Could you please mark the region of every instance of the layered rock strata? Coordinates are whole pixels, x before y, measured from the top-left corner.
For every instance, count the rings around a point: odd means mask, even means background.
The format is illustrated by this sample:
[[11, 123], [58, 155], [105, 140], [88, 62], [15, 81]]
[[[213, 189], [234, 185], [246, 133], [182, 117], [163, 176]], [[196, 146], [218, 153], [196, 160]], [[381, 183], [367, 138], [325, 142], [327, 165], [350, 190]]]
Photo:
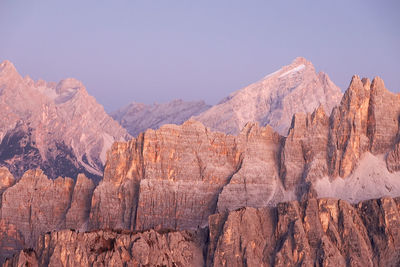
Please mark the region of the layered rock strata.
[[26, 172], [22, 178], [14, 185], [5, 190], [2, 194], [2, 198], [0, 210], [0, 232], [2, 236], [0, 240], [1, 257], [10, 256], [17, 250], [26, 247], [33, 247], [39, 236], [48, 231], [59, 230], [69, 228], [83, 230], [87, 230], [92, 194], [94, 187], [93, 181], [80, 174], [76, 182], [70, 178], [58, 178], [54, 180], [48, 179], [41, 170], [32, 170]]

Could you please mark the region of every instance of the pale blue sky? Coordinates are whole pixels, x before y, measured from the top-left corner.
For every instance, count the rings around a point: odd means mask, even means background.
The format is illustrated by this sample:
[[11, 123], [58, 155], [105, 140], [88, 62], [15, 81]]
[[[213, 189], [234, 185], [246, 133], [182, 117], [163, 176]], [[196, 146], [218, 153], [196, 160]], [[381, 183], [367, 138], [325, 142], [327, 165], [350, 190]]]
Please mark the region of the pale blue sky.
[[169, 101], [178, 98], [189, 100], [203, 99], [210, 104], [214, 104], [230, 93], [255, 81], [289, 63], [297, 56], [302, 56], [312, 61], [318, 70], [328, 73], [333, 81], [344, 90], [347, 86], [353, 74], [370, 77], [381, 76], [390, 90], [400, 92], [400, 75], [399, 71], [400, 53], [400, 1], [371, 1], [367, 0], [347, 1], [253, 1], [218, 0], [210, 1], [100, 1], [54, 0], [42, 1], [0, 0], [0, 60], [9, 59], [14, 63], [22, 75], [28, 74], [35, 79], [42, 78], [53, 82], [69, 76], [82, 80], [91, 94], [110, 112], [133, 101], [148, 103]]

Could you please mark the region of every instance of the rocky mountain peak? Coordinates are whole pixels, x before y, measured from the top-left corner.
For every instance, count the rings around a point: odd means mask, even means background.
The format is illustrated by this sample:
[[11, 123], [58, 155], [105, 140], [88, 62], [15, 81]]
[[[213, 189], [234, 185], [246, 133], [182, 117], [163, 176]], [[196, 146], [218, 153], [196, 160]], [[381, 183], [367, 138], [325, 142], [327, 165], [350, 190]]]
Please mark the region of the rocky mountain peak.
[[385, 90], [387, 91], [387, 90], [385, 86], [384, 81], [378, 76], [376, 76], [373, 80], [371, 86], [370, 84], [371, 90], [383, 90], [381, 91]]
[[371, 82], [369, 78], [363, 77], [365, 78], [361, 78], [363, 79], [361, 80], [363, 84], [365, 89], [368, 90], [371, 86]]
[[359, 106], [364, 105], [362, 104], [367, 105], [367, 104], [369, 100], [370, 88], [367, 86], [363, 86], [368, 84], [367, 80], [363, 83], [358, 75], [354, 75], [349, 85], [348, 89], [345, 93], [342, 99], [342, 103], [346, 103], [345, 107], [349, 109], [358, 109]]
[[[107, 151], [114, 141], [127, 140], [131, 136], [119, 124], [106, 114], [103, 107], [91, 96], [87, 92], [82, 82], [72, 78], [65, 79], [57, 83], [40, 80], [35, 82], [29, 78], [22, 78], [10, 62], [6, 61], [1, 64], [2, 68], [0, 72], [0, 109], [4, 119], [0, 121], [0, 166], [6, 166], [18, 179], [28, 169], [40, 168], [53, 179], [61, 175], [75, 178], [79, 172], [83, 172], [89, 177], [99, 179], [102, 173]], [[21, 127], [21, 125], [29, 125], [29, 127]]]
[[302, 57], [297, 57], [292, 61], [291, 65], [298, 65], [303, 64], [313, 66], [312, 62], [307, 60], [306, 58]]
[[306, 113], [310, 113], [321, 104], [329, 115], [333, 107], [337, 105], [342, 97], [341, 91], [329, 78], [326, 74], [322, 73], [317, 74], [312, 63], [304, 58], [300, 57], [295, 59], [292, 63], [266, 76], [259, 81], [252, 84], [233, 93], [218, 104], [194, 118], [213, 130], [221, 131], [226, 133], [235, 134], [239, 133], [247, 122], [256, 121], [262, 126], [268, 124], [282, 135], [286, 135], [292, 120], [293, 114], [301, 112]]
[[4, 72], [8, 73], [12, 72], [16, 72], [16, 69], [14, 65], [9, 60], [5, 60], [1, 63], [0, 64], [0, 73]]

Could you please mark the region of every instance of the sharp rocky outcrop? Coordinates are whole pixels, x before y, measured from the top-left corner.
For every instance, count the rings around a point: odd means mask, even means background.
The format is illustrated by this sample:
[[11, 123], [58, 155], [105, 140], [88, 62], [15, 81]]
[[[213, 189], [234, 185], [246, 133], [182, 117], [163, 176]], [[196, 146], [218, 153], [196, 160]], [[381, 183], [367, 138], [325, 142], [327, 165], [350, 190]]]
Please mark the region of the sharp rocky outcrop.
[[106, 152], [114, 141], [128, 140], [130, 136], [119, 124], [106, 114], [102, 106], [98, 104], [94, 98], [88, 94], [83, 84], [77, 80], [70, 78], [63, 80], [58, 83], [41, 81], [34, 81], [28, 77], [22, 78], [17, 71], [12, 63], [4, 60], [0, 65], [0, 110], [3, 118], [0, 122], [0, 165], [5, 166], [13, 173], [16, 178], [20, 178], [29, 169], [41, 168], [48, 176], [54, 179], [60, 176], [69, 176], [75, 179], [78, 173], [83, 173], [92, 178], [99, 180], [101, 176], [106, 158]]

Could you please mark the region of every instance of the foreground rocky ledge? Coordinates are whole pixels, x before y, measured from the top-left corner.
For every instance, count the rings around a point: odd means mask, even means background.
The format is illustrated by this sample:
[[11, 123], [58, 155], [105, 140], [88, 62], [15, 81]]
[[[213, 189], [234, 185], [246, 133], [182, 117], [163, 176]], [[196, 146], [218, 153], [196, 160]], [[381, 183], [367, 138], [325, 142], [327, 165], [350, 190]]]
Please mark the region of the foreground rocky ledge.
[[3, 266], [127, 266], [204, 266], [203, 247], [205, 242], [198, 238], [203, 235], [186, 231], [178, 232], [173, 231], [157, 232], [152, 230], [140, 232], [101, 230], [83, 233], [79, 233], [74, 230], [64, 230], [57, 232], [47, 233], [39, 239], [36, 250], [30, 249], [26, 249], [21, 251], [12, 258], [6, 261]]
[[400, 266], [400, 199], [387, 197], [361, 202], [353, 206], [346, 201], [334, 199], [311, 199], [301, 202], [295, 201], [279, 203], [276, 208], [244, 208], [226, 213], [209, 216], [209, 236], [205, 230], [189, 231], [158, 231], [151, 230], [142, 232], [114, 231], [101, 230], [83, 233], [70, 230], [48, 233], [39, 238], [35, 249], [23, 249], [12, 258], [7, 260], [3, 266], [177, 266]]

